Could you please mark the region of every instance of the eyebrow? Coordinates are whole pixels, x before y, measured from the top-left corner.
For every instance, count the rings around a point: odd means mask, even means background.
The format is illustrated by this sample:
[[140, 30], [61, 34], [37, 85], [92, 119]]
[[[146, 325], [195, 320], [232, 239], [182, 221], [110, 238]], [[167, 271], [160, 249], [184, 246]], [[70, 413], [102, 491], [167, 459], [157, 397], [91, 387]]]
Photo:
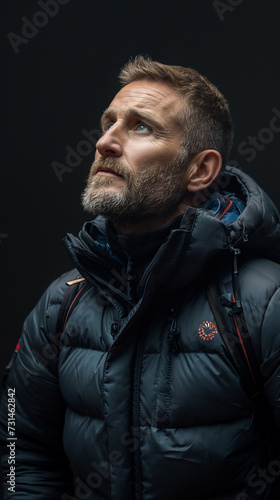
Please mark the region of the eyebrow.
[[[125, 117], [135, 117], [142, 121], [148, 122], [151, 126], [159, 130], [163, 130], [164, 128], [162, 124], [157, 120], [156, 120], [152, 114], [142, 111], [137, 108], [129, 108], [125, 113]], [[101, 120], [100, 120], [102, 128], [104, 128], [104, 126], [107, 120], [112, 119], [115, 115], [116, 117], [116, 112], [114, 108], [113, 107], [111, 108], [107, 108], [102, 115]]]

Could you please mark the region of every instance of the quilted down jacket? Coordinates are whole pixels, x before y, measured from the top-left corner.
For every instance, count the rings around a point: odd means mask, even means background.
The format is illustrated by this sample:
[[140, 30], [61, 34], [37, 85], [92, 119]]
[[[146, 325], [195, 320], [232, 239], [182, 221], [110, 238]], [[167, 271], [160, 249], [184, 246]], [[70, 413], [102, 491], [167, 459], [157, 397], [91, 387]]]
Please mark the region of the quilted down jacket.
[[[280, 449], [274, 449], [277, 431], [273, 423], [280, 424], [280, 265], [280, 233], [279, 214], [271, 201], [250, 177], [233, 167], [228, 167], [222, 177], [227, 190], [244, 199], [246, 206], [235, 222], [227, 225], [210, 210], [189, 207], [177, 228], [171, 230], [136, 285], [127, 269], [106, 248], [105, 222], [102, 217], [86, 224], [78, 237], [68, 235], [64, 243], [73, 258], [76, 268], [52, 283], [26, 320], [3, 394], [1, 413], [2, 464], [4, 469], [5, 498], [36, 500], [196, 500], [280, 500]], [[206, 278], [209, 268], [218, 272], [222, 264], [232, 261], [233, 248], [240, 248], [239, 285], [244, 314], [263, 378], [266, 402], [260, 407], [245, 392], [217, 328], [205, 291]], [[67, 288], [66, 282], [76, 279], [77, 269], [88, 285], [68, 319], [61, 337], [56, 332], [57, 315]], [[8, 414], [12, 431], [13, 404], [15, 407], [15, 434], [12, 440], [7, 427]]]

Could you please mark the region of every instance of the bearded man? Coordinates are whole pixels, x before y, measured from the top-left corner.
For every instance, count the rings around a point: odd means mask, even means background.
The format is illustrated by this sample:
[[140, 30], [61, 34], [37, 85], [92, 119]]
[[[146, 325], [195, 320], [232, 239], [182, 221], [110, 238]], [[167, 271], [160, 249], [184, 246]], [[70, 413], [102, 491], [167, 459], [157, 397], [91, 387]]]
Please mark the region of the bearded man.
[[[37, 500], [133, 500], [222, 500], [279, 500], [280, 450], [275, 444], [280, 418], [280, 310], [279, 306], [280, 260], [280, 234], [279, 215], [274, 205], [252, 178], [235, 168], [226, 166], [232, 142], [233, 130], [228, 104], [218, 89], [206, 78], [193, 69], [166, 65], [138, 56], [124, 67], [120, 74], [121, 88], [101, 117], [103, 133], [96, 145], [96, 155], [83, 196], [83, 206], [94, 218], [85, 224], [77, 238], [68, 234], [63, 243], [74, 260], [75, 268], [52, 283], [25, 322], [22, 335], [8, 371], [1, 412], [2, 463], [6, 479], [5, 498]], [[233, 304], [232, 314], [238, 333], [248, 333], [262, 382], [251, 396], [246, 389], [247, 384], [232, 356], [236, 351], [222, 334], [223, 327], [207, 294], [208, 285], [217, 287], [233, 264], [234, 292], [222, 303], [225, 310]], [[12, 404], [16, 405], [16, 440], [8, 441], [7, 416]], [[241, 335], [234, 341], [242, 346], [253, 379], [254, 372]], [[242, 332], [236, 318], [242, 314], [245, 321]], [[12, 444], [16, 450], [15, 466], [9, 462], [14, 459]]]

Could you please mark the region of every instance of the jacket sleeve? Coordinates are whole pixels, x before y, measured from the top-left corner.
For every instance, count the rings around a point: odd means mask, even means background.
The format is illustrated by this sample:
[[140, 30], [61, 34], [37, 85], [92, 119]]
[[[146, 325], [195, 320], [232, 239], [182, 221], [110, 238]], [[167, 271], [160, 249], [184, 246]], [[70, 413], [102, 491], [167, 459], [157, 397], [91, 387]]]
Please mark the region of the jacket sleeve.
[[277, 289], [270, 299], [263, 318], [261, 334], [261, 343], [262, 357], [261, 372], [264, 382], [264, 388], [266, 397], [273, 410], [274, 418], [280, 427], [280, 288]]
[[270, 260], [261, 258], [254, 258], [244, 262], [239, 271], [239, 284], [241, 300], [243, 308], [245, 320], [260, 369], [264, 391], [265, 398], [273, 412], [274, 419], [280, 427], [280, 265]]
[[59, 340], [55, 332], [56, 319], [65, 291], [65, 285], [66, 277], [52, 284], [44, 294], [33, 311], [29, 315], [24, 323], [22, 335], [5, 384], [1, 403], [0, 422], [0, 433], [5, 499], [27, 498], [31, 500], [51, 500], [60, 499], [71, 490], [71, 474], [63, 447], [63, 427], [65, 408], [65, 404], [60, 390], [57, 372], [59, 345]]

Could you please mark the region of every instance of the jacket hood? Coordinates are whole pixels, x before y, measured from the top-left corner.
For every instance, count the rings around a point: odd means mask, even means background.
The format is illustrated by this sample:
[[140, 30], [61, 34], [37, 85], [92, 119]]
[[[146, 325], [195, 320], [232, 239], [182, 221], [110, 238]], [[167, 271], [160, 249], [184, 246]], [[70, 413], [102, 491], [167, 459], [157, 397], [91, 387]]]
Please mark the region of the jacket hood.
[[[158, 289], [169, 291], [187, 285], [203, 275], [208, 265], [215, 258], [220, 259], [226, 254], [237, 248], [244, 256], [268, 258], [280, 263], [280, 231], [279, 214], [273, 202], [252, 178], [237, 168], [228, 166], [220, 175], [214, 187], [215, 191], [211, 198], [217, 197], [217, 193], [226, 191], [232, 199], [242, 199], [245, 205], [243, 211], [237, 216], [236, 220], [228, 225], [223, 221], [223, 217], [218, 218], [212, 210], [205, 208], [207, 204], [201, 208], [189, 207], [183, 216], [179, 227], [171, 230], [169, 236], [161, 245], [156, 255], [144, 274], [139, 285], [139, 293], [143, 293], [148, 284], [154, 292]], [[110, 283], [110, 288], [116, 289], [111, 276], [119, 273], [124, 276], [122, 267], [106, 249], [106, 236], [105, 225], [107, 220], [103, 217], [99, 216], [92, 221], [85, 224], [78, 237], [68, 234], [63, 242], [73, 259], [77, 268], [89, 282]]]
[[249, 252], [251, 256], [255, 255], [270, 259], [276, 262], [280, 262], [280, 225], [279, 212], [270, 198], [250, 176], [235, 167], [226, 167], [224, 175], [222, 173], [222, 185], [226, 184], [226, 189], [236, 194], [244, 199], [245, 203], [245, 207], [242, 213], [233, 224], [229, 226], [231, 237], [231, 245], [238, 248], [247, 253]]

